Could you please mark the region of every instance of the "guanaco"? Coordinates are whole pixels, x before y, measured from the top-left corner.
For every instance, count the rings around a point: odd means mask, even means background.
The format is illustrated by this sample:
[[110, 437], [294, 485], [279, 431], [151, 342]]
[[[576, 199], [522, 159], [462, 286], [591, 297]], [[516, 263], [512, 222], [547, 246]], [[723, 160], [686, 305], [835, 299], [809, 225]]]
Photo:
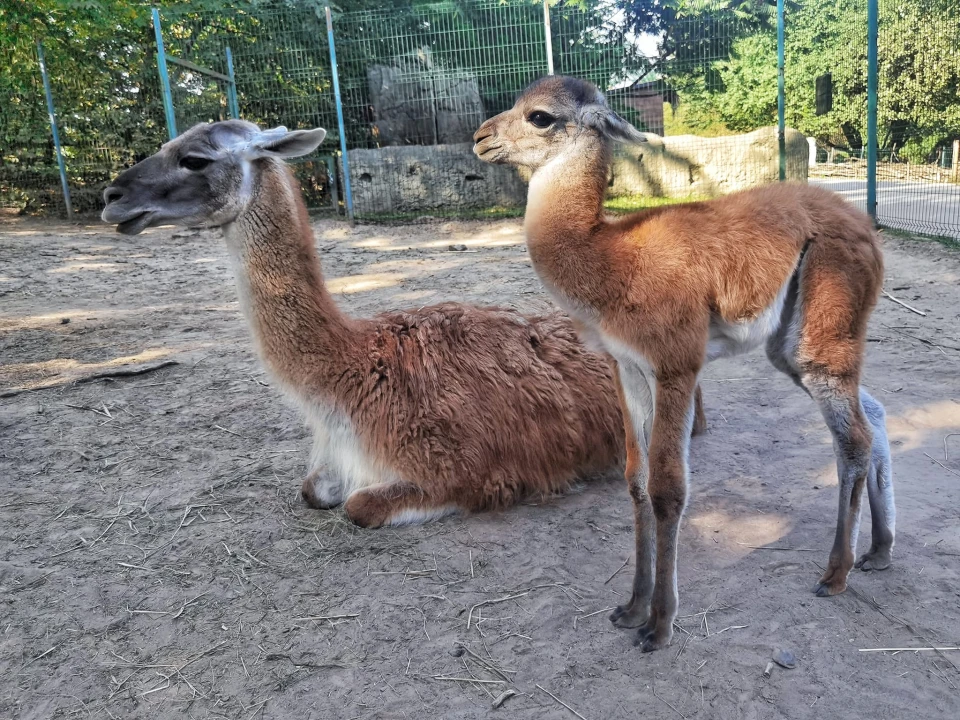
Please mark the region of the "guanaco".
[[768, 358], [816, 401], [834, 438], [840, 493], [837, 529], [827, 568], [814, 589], [819, 597], [843, 592], [854, 558], [863, 485], [867, 485], [872, 517], [872, 546], [855, 564], [863, 570], [888, 568], [894, 541], [895, 510], [890, 458], [883, 407], [860, 386], [867, 322], [881, 289], [884, 260], [870, 218], [829, 191], [797, 183], [769, 185], [711, 200], [644, 210], [616, 220], [605, 217], [603, 204], [614, 141], [643, 144], [648, 138], [609, 108], [604, 96], [593, 84], [575, 78], [551, 76], [534, 82], [509, 110], [486, 121], [475, 133], [475, 152], [482, 160], [524, 168], [530, 175], [524, 230], [533, 267], [549, 293], [615, 361], [618, 394], [624, 417], [627, 455], [625, 474], [633, 503], [636, 539], [635, 577], [630, 601], [615, 610], [610, 619], [619, 627], [638, 628], [637, 641], [645, 652], [669, 645], [678, 604], [676, 562], [679, 526], [686, 503], [688, 444], [698, 377], [705, 362], [765, 345]]
[[264, 364], [304, 414], [314, 433], [314, 448], [301, 493], [310, 505], [324, 509], [344, 503], [347, 517], [365, 528], [422, 522], [448, 514], [506, 507], [526, 495], [559, 492], [571, 483], [616, 468], [623, 455], [622, 421], [609, 362], [603, 355], [588, 351], [579, 341], [569, 319], [561, 315], [525, 316], [511, 310], [447, 303], [363, 319], [349, 317], [338, 308], [325, 285], [310, 223], [298, 184], [282, 159], [310, 154], [324, 139], [325, 130], [263, 130], [246, 121], [227, 121], [196, 126], [122, 174], [105, 190], [103, 219], [129, 235], [160, 224], [221, 226], [235, 272], [241, 305]]

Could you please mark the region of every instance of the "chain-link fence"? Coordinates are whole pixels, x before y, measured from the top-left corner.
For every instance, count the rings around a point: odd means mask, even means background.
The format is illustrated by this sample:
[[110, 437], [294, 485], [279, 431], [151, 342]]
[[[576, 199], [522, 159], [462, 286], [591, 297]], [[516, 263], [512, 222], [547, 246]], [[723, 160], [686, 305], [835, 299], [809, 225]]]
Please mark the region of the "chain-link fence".
[[[471, 135], [484, 119], [509, 108], [519, 93], [533, 80], [551, 71], [590, 79], [606, 92], [610, 105], [640, 128], [664, 136], [664, 141], [645, 148], [622, 148], [611, 177], [611, 209], [628, 209], [662, 201], [705, 197], [779, 179], [779, 153], [774, 114], [758, 115], [731, 128], [713, 122], [697, 135], [685, 119], [702, 121], [723, 91], [723, 73], [715, 66], [729, 57], [733, 39], [747, 33], [746, 23], [734, 17], [688, 19], [675, 24], [669, 37], [638, 36], [615, 2], [556, 4], [545, 13], [543, 4], [478, 0], [418, 7], [401, 14], [386, 11], [343, 13], [335, 23], [348, 143], [357, 217], [400, 217], [522, 207], [526, 190], [513, 171], [484, 165], [471, 155]], [[790, 132], [786, 149], [788, 178], [806, 179], [806, 140]], [[756, 21], [751, 29], [774, 41], [762, 63], [770, 79], [775, 113], [777, 61], [774, 24]]]
[[[894, 0], [878, 0], [878, 54], [876, 216], [880, 225], [931, 234], [960, 238], [960, 4], [955, 0], [927, 0], [905, 3]], [[810, 172], [811, 181], [837, 191], [866, 210], [868, 178], [866, 118], [868, 101], [867, 64], [868, 0], [854, 0], [840, 4], [815, 0], [805, 9], [814, 21], [795, 27], [789, 25], [788, 44], [794, 45], [796, 62], [787, 65], [789, 107], [800, 112], [806, 107], [815, 107], [815, 120], [805, 128], [816, 140], [816, 156]]]
[[[175, 129], [234, 115], [232, 91], [240, 116], [266, 126], [325, 127], [330, 135], [318, 153], [295, 166], [311, 207], [346, 209], [345, 181], [350, 180], [353, 210], [360, 220], [522, 212], [526, 187], [513, 170], [481, 164], [471, 153], [471, 134], [483, 120], [508, 108], [528, 82], [551, 71], [590, 79], [604, 90], [612, 106], [640, 128], [663, 136], [663, 143], [621, 148], [611, 174], [609, 206], [613, 211], [711, 196], [786, 177], [825, 185], [865, 205], [867, 181], [867, 0], [786, 2], [784, 56], [786, 132], [781, 145], [777, 134], [778, 58], [776, 2], [657, 4], [624, 0], [562, 0], [547, 8], [535, 0], [448, 0], [436, 3], [382, 2], [383, 9], [332, 13], [338, 68], [333, 68], [322, 2], [265, 0], [195, 10], [186, 2], [160, 12], [166, 63], [160, 63], [150, 7], [133, 6], [121, 20], [78, 32], [31, 38], [0, 53], [16, 82], [4, 89], [12, 100], [0, 108], [0, 203], [29, 212], [64, 208], [34, 40], [43, 40], [69, 189], [77, 211], [97, 210], [100, 191], [111, 175], [154, 150], [169, 135], [159, 66], [166, 67]], [[957, 0], [923, 0], [906, 4], [880, 0], [877, 213], [881, 224], [960, 237], [960, 11]], [[338, 125], [333, 78], [339, 76], [344, 124]]]

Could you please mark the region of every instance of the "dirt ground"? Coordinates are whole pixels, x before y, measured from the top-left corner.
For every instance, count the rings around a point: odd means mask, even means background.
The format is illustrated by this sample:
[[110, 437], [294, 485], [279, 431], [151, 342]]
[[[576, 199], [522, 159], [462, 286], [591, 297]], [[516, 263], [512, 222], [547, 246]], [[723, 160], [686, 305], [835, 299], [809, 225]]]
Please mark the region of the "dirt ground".
[[[99, 224], [59, 225], [7, 218], [0, 229], [0, 718], [587, 718], [960, 718], [960, 651], [894, 652], [862, 649], [958, 646], [960, 627], [960, 255], [932, 243], [888, 237], [886, 291], [927, 314], [922, 317], [884, 297], [872, 319], [865, 384], [888, 410], [899, 514], [895, 566], [882, 574], [853, 573], [847, 594], [820, 600], [810, 593], [833, 540], [837, 487], [830, 439], [814, 405], [758, 353], [708, 367], [703, 381], [710, 432], [692, 443], [690, 500], [679, 548], [680, 626], [671, 648], [644, 656], [605, 617], [630, 588], [632, 533], [630, 501], [621, 479], [601, 478], [562, 498], [411, 528], [363, 531], [348, 524], [339, 511], [310, 511], [297, 497], [308, 449], [307, 432], [257, 364], [239, 309], [222, 242], [215, 233], [157, 229], [130, 240]], [[451, 299], [539, 310], [549, 305], [527, 262], [519, 221], [357, 227], [321, 220], [315, 226], [327, 279], [345, 309], [357, 314]], [[761, 675], [775, 647], [795, 652], [798, 667]], [[147, 371], [127, 377], [92, 377], [119, 369]], [[517, 693], [493, 710], [492, 701], [509, 689]], [[466, 243], [467, 252], [448, 252], [451, 243]]]

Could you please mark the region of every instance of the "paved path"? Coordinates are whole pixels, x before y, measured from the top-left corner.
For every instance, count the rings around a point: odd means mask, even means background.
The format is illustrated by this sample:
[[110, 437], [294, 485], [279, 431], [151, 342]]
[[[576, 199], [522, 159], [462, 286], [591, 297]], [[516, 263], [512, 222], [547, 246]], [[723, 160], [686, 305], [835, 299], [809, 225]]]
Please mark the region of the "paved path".
[[[899, 181], [879, 181], [878, 186], [878, 219], [881, 225], [960, 239], [960, 185]], [[862, 209], [866, 208], [866, 180], [850, 179], [827, 179], [811, 178], [809, 182], [832, 190], [842, 195]]]

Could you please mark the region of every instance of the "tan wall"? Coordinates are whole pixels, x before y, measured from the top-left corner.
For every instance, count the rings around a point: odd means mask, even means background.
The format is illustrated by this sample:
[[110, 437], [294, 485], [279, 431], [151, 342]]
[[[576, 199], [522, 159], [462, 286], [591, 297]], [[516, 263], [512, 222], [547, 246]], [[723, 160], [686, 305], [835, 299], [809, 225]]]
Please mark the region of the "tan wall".
[[[744, 135], [710, 138], [688, 135], [652, 139], [649, 143], [620, 147], [614, 161], [611, 193], [616, 196], [641, 194], [664, 197], [713, 196], [779, 180], [779, 153], [776, 128], [766, 127]], [[806, 138], [796, 130], [786, 129], [787, 180], [806, 181], [809, 149]]]

